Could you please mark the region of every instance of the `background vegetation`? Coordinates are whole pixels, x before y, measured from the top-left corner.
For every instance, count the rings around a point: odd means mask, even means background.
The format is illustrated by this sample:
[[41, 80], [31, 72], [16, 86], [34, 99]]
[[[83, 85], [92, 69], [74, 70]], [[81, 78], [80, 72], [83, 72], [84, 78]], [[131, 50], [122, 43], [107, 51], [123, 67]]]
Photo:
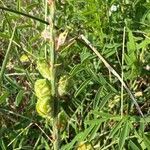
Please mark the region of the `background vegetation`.
[[[58, 0], [56, 6], [55, 30], [57, 38], [63, 31], [68, 31], [67, 41], [83, 34], [98, 50], [121, 76], [135, 96], [140, 108], [144, 115], [144, 119], [139, 113], [128, 94], [117, 79], [94, 53], [79, 40], [72, 40], [73, 44], [62, 46], [58, 52], [57, 64], [58, 62], [58, 78], [62, 75], [68, 74], [71, 78], [67, 94], [60, 99], [61, 110], [65, 111], [65, 119], [62, 118], [64, 127], [60, 130], [61, 146], [61, 150], [78, 149], [97, 149], [106, 150], [111, 149], [150, 150], [150, 118], [149, 114], [150, 98], [149, 78], [150, 72], [149, 66], [150, 62], [150, 0]], [[0, 149], [4, 150], [11, 149], [15, 150], [24, 149], [52, 149], [51, 123], [47, 121], [37, 114], [35, 107], [37, 100], [34, 91], [34, 82], [41, 77], [36, 67], [36, 61], [45, 56], [45, 49], [48, 49], [48, 42], [44, 39], [49, 35], [42, 34], [48, 23], [43, 21], [48, 19], [46, 14], [47, 10], [45, 1], [35, 0], [15, 0], [11, 0], [7, 1], [3, 0], [0, 4], [0, 78]], [[25, 13], [27, 16], [19, 14], [15, 11]], [[9, 11], [3, 9], [4, 7], [9, 9]], [[32, 18], [28, 15], [34, 16]]]

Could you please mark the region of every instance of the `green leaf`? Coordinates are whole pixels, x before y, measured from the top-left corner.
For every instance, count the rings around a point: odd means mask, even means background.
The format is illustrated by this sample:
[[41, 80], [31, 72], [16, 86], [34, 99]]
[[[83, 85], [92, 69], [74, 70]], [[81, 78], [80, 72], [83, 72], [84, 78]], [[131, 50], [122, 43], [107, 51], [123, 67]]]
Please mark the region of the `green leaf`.
[[[91, 142], [91, 140], [93, 140], [97, 135], [98, 131], [100, 128], [100, 127], [104, 120], [100, 121], [99, 122], [96, 126], [95, 124], [95, 126], [88, 137], [88, 141]], [[106, 122], [106, 119], [105, 120]]]
[[74, 66], [70, 72], [70, 75], [73, 76], [83, 70], [84, 70], [84, 68], [82, 64], [77, 64], [79, 65]]
[[97, 76], [97, 75], [92, 69], [88, 68], [86, 68], [86, 69], [88, 73], [91, 77], [91, 78], [102, 85], [108, 84], [107, 83], [106, 79], [102, 76], [103, 75]]
[[7, 150], [6, 146], [2, 138], [0, 141], [0, 146], [2, 150]]
[[85, 60], [88, 60], [86, 59], [91, 60], [89, 59], [88, 58], [91, 56], [91, 53], [86, 51], [85, 48], [80, 55], [81, 61], [82, 64]]
[[119, 128], [120, 130], [123, 122], [123, 120], [120, 121], [114, 126], [110, 132], [109, 136], [110, 138], [114, 138], [114, 136], [119, 130]]
[[127, 119], [126, 122], [125, 122], [122, 130], [120, 134], [119, 141], [119, 150], [122, 150], [125, 143], [126, 137], [128, 136], [129, 130], [130, 129], [129, 126]]
[[85, 88], [89, 83], [91, 80], [92, 79], [88, 79], [84, 81], [79, 87], [74, 94], [75, 97], [77, 97]]
[[107, 95], [103, 98], [102, 99], [102, 100], [99, 106], [99, 110], [103, 110], [102, 109], [108, 101], [109, 99], [110, 101], [110, 97], [111, 98], [113, 94], [111, 93]]
[[79, 132], [74, 138], [71, 142], [62, 147], [62, 149], [60, 150], [68, 150], [73, 149], [73, 145], [77, 142], [82, 141], [84, 141], [90, 133], [95, 126], [95, 124], [92, 125], [84, 130], [83, 132]]
[[133, 35], [131, 30], [129, 28], [128, 31], [128, 44], [127, 42], [128, 50], [128, 54], [130, 54], [136, 51], [136, 43]]
[[137, 51], [135, 39], [133, 35], [131, 30], [129, 28], [128, 30], [128, 35], [127, 50], [127, 54], [125, 54], [125, 60], [127, 64], [131, 69], [130, 76], [127, 78], [133, 78], [137, 76], [138, 74], [139, 69], [138, 66], [139, 68], [138, 63], [137, 55], [136, 51]]
[[132, 150], [140, 150], [142, 149], [138, 147], [137, 144], [135, 144], [131, 139], [129, 142], [129, 149]]
[[0, 104], [1, 104], [5, 102], [7, 97], [9, 96], [9, 92], [5, 91], [0, 97]]
[[6, 75], [5, 76], [6, 80], [9, 82], [12, 87], [20, 89], [24, 89], [17, 83], [17, 81], [13, 79]]
[[97, 119], [87, 120], [86, 119], [85, 124], [91, 125], [95, 124], [94, 125], [100, 124], [100, 123], [105, 121], [109, 119], [110, 118], [99, 118], [101, 119]]
[[105, 85], [108, 85], [109, 90], [110, 89], [110, 87], [113, 92], [117, 92], [117, 91], [113, 86], [109, 84], [102, 74], [101, 74], [98, 76], [92, 69], [88, 68], [86, 70], [89, 75], [90, 75], [93, 80], [106, 87]]
[[97, 92], [93, 101], [93, 108], [94, 108], [98, 107], [100, 102], [100, 97], [101, 99], [103, 92], [103, 88], [104, 90], [103, 86], [99, 88]]
[[17, 95], [15, 101], [15, 105], [17, 108], [23, 99], [24, 93], [24, 91], [23, 90], [20, 90]]
[[140, 49], [146, 48], [150, 43], [150, 40], [146, 38], [146, 39], [142, 41], [142, 42], [138, 44], [137, 48]]
[[143, 135], [143, 141], [148, 150], [150, 150], [150, 138], [149, 138], [145, 135]]

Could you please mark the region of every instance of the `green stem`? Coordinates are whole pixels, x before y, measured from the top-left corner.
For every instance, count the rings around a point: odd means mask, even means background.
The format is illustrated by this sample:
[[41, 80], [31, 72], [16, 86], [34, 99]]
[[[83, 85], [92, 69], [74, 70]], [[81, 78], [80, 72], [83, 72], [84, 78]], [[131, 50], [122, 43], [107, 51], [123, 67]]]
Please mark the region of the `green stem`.
[[54, 137], [53, 146], [54, 150], [59, 150], [59, 137], [58, 120], [59, 106], [59, 102], [57, 98], [56, 89], [57, 88], [56, 85], [56, 80], [55, 71], [56, 73], [55, 64], [55, 43], [54, 30], [54, 26], [55, 10], [55, 1], [53, 0], [49, 0], [49, 6], [50, 14], [49, 18], [50, 30], [49, 28], [50, 36], [50, 52], [51, 68], [51, 88], [53, 103], [53, 139]]
[[[121, 70], [122, 74], [121, 72], [121, 78], [123, 82], [124, 79], [124, 66], [123, 68], [124, 64], [124, 58], [125, 44], [125, 40], [126, 32], [126, 28], [124, 27], [123, 35], [123, 39], [122, 52], [122, 65]], [[123, 98], [124, 88], [122, 82], [121, 84], [121, 118], [123, 118]]]
[[[44, 1], [45, 5], [45, 20], [47, 20], [47, 15], [48, 9], [47, 0]], [[47, 44], [45, 44], [45, 58], [47, 61]], [[47, 25], [45, 23], [45, 32], [47, 29]], [[45, 41], [46, 43], [46, 38]]]
[[4, 72], [8, 61], [9, 55], [11, 48], [11, 47], [13, 40], [16, 28], [16, 26], [15, 26], [10, 40], [7, 50], [5, 56], [1, 69], [0, 74], [0, 85], [1, 85]]

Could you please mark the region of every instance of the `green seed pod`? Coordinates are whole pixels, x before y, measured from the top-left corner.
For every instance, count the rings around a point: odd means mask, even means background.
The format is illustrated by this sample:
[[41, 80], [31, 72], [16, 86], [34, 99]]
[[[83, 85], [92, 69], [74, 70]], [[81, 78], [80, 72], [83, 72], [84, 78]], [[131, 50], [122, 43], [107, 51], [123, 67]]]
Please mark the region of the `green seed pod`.
[[36, 96], [40, 99], [46, 99], [44, 98], [49, 99], [51, 95], [51, 89], [49, 84], [47, 80], [45, 79], [40, 79], [36, 81], [34, 87], [35, 92]]
[[58, 93], [60, 96], [64, 96], [65, 95], [68, 93], [69, 85], [69, 77], [65, 75], [61, 77], [60, 77], [58, 85]]
[[51, 73], [50, 64], [47, 64], [49, 63], [45, 60], [39, 60], [37, 63], [37, 68], [41, 75], [45, 78], [49, 80], [51, 79]]
[[51, 118], [51, 114], [52, 108], [51, 100], [47, 98], [43, 99], [38, 99], [37, 103], [36, 104], [36, 109], [39, 115], [44, 118], [49, 118], [50, 119]]

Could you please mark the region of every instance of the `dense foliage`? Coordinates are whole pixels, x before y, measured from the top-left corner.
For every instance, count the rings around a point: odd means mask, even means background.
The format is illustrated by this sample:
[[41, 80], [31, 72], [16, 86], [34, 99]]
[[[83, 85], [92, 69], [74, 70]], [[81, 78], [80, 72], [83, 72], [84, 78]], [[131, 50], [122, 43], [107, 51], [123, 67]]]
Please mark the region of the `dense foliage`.
[[[60, 129], [61, 147], [62, 150], [76, 149], [81, 150], [91, 149], [106, 150], [111, 149], [150, 150], [150, 108], [150, 71], [149, 67], [150, 61], [150, 0], [57, 0], [56, 6], [55, 23], [55, 30], [57, 49], [57, 81], [61, 111], [59, 115], [60, 121], [58, 128]], [[52, 149], [52, 144], [53, 138], [51, 134], [52, 126], [51, 119], [42, 118], [41, 109], [48, 108], [44, 105], [36, 98], [37, 93], [44, 89], [34, 89], [36, 80], [46, 83], [46, 79], [50, 79], [49, 70], [42, 70], [51, 64], [49, 62], [43, 65], [39, 64], [49, 53], [49, 34], [46, 30], [48, 21], [46, 17], [50, 14], [47, 11], [47, 5], [45, 1], [35, 0], [30, 1], [12, 0], [8, 1], [4, 0], [0, 2], [0, 100], [0, 149], [4, 150], [11, 149], [17, 150], [22, 149]], [[120, 75], [134, 95], [139, 106], [144, 115], [144, 119], [139, 113], [128, 93], [123, 89], [122, 85], [97, 56], [84, 44], [78, 38], [82, 33], [99, 52]], [[62, 34], [66, 44], [59, 46], [57, 42]], [[49, 95], [48, 88], [45, 87], [48, 93], [44, 98]], [[40, 111], [41, 116], [36, 112]]]

